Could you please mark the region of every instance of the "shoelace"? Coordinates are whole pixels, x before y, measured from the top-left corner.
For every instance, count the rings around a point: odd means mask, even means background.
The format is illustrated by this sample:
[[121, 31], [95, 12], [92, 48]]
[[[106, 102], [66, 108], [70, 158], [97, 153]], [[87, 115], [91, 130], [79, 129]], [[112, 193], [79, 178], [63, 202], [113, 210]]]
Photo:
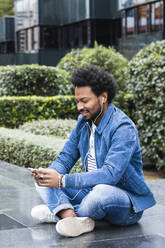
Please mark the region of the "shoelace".
[[54, 217], [53, 213], [49, 210], [49, 213], [48, 211], [44, 211], [42, 215], [42, 216], [46, 216], [44, 218], [40, 218], [42, 221], [44, 219], [50, 221], [54, 221]]
[[52, 212], [51, 212], [47, 214], [48, 216], [48, 220], [54, 221], [54, 216]]

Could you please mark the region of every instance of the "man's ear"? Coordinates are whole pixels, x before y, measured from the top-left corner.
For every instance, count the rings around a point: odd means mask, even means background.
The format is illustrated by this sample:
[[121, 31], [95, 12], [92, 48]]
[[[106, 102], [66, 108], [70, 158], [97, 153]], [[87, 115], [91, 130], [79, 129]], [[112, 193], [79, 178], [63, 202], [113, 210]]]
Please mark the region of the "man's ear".
[[106, 103], [108, 100], [108, 93], [107, 92], [104, 92], [101, 94], [102, 98], [101, 102], [102, 100], [102, 104]]

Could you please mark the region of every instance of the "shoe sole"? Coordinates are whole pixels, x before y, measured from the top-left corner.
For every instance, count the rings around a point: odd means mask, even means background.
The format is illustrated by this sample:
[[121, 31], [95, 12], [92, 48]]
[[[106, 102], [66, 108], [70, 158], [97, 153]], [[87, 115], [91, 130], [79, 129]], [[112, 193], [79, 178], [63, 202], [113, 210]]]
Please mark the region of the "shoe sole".
[[57, 222], [56, 226], [56, 230], [60, 235], [68, 237], [75, 237], [81, 235], [81, 234], [93, 231], [93, 230], [95, 226], [95, 222], [91, 218], [85, 217], [68, 217], [63, 219], [58, 222]]

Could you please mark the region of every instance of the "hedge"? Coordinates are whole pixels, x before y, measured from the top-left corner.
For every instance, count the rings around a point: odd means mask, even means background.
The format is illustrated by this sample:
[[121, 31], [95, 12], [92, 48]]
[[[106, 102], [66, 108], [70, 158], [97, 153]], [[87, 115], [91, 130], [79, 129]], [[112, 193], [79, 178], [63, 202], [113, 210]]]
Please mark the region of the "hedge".
[[[0, 128], [0, 160], [2, 160], [19, 166], [26, 167], [31, 167], [36, 168], [43, 167], [47, 167], [56, 159], [60, 152], [66, 140], [58, 137], [50, 137], [38, 135], [30, 134], [25, 132], [21, 130], [15, 129]], [[81, 164], [79, 160], [74, 167], [71, 172], [81, 172]]]
[[40, 120], [58, 118], [64, 119], [67, 118], [76, 119], [77, 117], [77, 112], [76, 107], [75, 100], [74, 96], [66, 96], [46, 97], [29, 96], [27, 97], [1, 97], [0, 100], [0, 126], [8, 127], [13, 128], [18, 127], [24, 123], [27, 122], [34, 120]]
[[68, 119], [52, 119], [50, 120], [44, 120], [28, 122], [19, 127], [19, 130], [23, 130], [23, 131], [32, 133], [38, 135], [57, 136], [59, 136], [63, 138], [67, 138], [69, 137], [72, 130], [75, 126], [77, 121], [76, 120]]
[[67, 72], [56, 67], [43, 66], [37, 65], [22, 65], [18, 66], [12, 65], [7, 66], [0, 66], [0, 96], [29, 96], [33, 95], [42, 96], [68, 95], [72, 94], [73, 90], [73, 85], [69, 82], [68, 77], [69, 76]]
[[165, 56], [165, 40], [161, 40], [161, 41], [152, 42], [148, 45], [147, 45], [138, 52], [133, 58], [134, 61], [137, 60], [145, 58], [148, 58], [150, 56], [155, 57], [160, 55]]
[[145, 164], [151, 165], [155, 165], [158, 169], [162, 168], [165, 172], [165, 56], [159, 55], [160, 54], [155, 55], [151, 53], [147, 58], [135, 58], [130, 62], [126, 73], [127, 77], [127, 82], [128, 92], [133, 95], [134, 111], [133, 117], [139, 131], [140, 139], [142, 147], [142, 153]]
[[95, 65], [103, 68], [112, 75], [113, 75], [117, 82], [118, 86], [118, 92], [114, 101], [115, 104], [122, 109], [127, 112], [127, 102], [125, 106], [125, 100], [124, 96], [126, 92], [125, 91], [125, 80], [124, 73], [126, 66], [127, 68], [128, 60], [118, 52], [112, 47], [105, 47], [96, 43], [94, 48], [86, 48], [75, 50], [74, 49], [70, 52], [65, 55], [60, 61], [57, 67], [68, 72], [70, 76], [74, 70], [78, 67], [82, 66], [86, 64], [93, 64]]
[[41, 166], [43, 167], [47, 167], [58, 155], [65, 141], [59, 138], [54, 139], [50, 137], [35, 135], [27, 133], [24, 132], [19, 130], [13, 129], [0, 128], [0, 159], [5, 161], [11, 163], [25, 167], [33, 167], [37, 168]]
[[70, 76], [74, 70], [78, 67], [82, 66], [86, 64], [93, 64], [100, 67], [104, 68], [104, 69], [115, 77], [120, 87], [121, 86], [125, 86], [124, 83], [123, 75], [124, 69], [127, 65], [129, 61], [112, 47], [105, 47], [96, 43], [94, 48], [84, 48], [75, 50], [75, 49], [65, 55], [60, 61], [57, 66], [59, 68], [68, 72]]

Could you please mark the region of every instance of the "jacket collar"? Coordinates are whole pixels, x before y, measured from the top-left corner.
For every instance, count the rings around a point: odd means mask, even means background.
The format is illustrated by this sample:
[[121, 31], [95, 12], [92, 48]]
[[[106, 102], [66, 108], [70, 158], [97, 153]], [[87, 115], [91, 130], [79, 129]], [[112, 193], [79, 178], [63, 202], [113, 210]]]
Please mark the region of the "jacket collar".
[[108, 108], [100, 122], [96, 129], [99, 134], [101, 134], [105, 128], [109, 121], [114, 111], [114, 107], [115, 108], [113, 104], [111, 104], [113, 103], [109, 104]]

